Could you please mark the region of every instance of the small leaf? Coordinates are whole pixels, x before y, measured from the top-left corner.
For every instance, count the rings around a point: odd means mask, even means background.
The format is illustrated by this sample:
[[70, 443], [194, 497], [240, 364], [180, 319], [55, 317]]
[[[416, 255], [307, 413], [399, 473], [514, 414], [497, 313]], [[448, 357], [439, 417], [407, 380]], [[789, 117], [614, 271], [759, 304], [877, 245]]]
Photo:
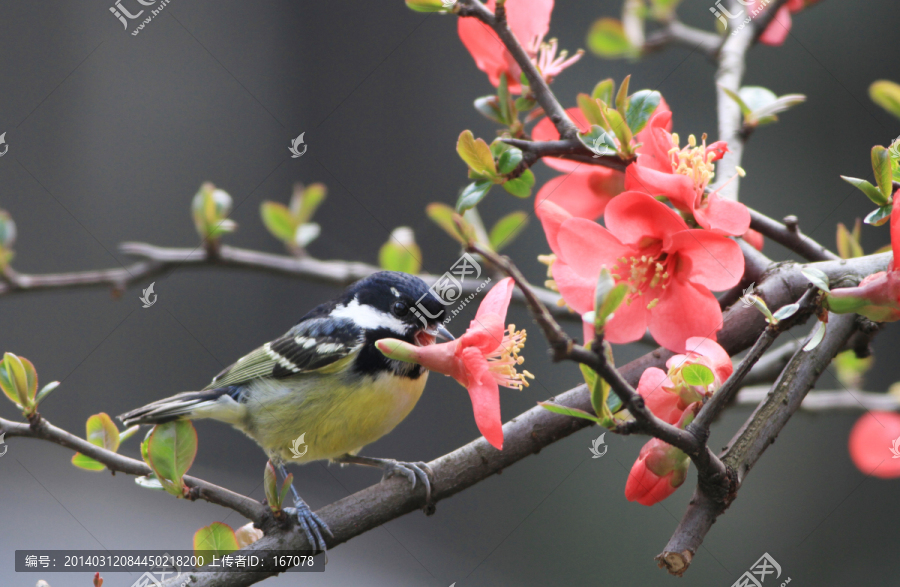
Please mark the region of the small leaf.
[[743, 101], [739, 95], [730, 89], [723, 86], [720, 87], [724, 93], [739, 105], [741, 111], [743, 116], [747, 117], [752, 111], [748, 105]]
[[499, 174], [506, 175], [512, 172], [519, 164], [522, 160], [523, 154], [520, 149], [514, 147], [510, 147], [499, 156], [498, 165]]
[[616, 155], [618, 151], [614, 138], [602, 127], [598, 125], [592, 125], [591, 130], [587, 133], [583, 134], [579, 133], [578, 137], [581, 142], [598, 157], [603, 156]]
[[880, 207], [868, 214], [864, 220], [865, 223], [875, 226], [880, 226], [888, 222], [891, 219], [892, 205], [886, 205]]
[[[595, 311], [594, 322], [597, 332], [602, 332], [603, 327], [609, 317], [618, 307], [624, 298], [616, 288], [616, 283], [610, 272], [604, 264], [600, 270], [595, 288], [594, 299], [594, 305]], [[612, 301], [609, 296], [613, 297]]]
[[71, 460], [72, 464], [77, 467], [85, 470], [96, 471], [101, 471], [107, 468], [105, 465], [94, 459], [86, 456], [80, 453], [75, 453]]
[[500, 111], [501, 123], [508, 125], [512, 123], [512, 118], [510, 108], [510, 95], [508, 89], [508, 85], [506, 73], [504, 71], [500, 76], [497, 93]]
[[806, 101], [806, 96], [801, 94], [790, 94], [781, 96], [768, 104], [753, 110], [751, 116], [757, 119], [760, 124], [777, 121], [777, 114], [783, 112], [797, 105]]
[[900, 118], [900, 85], [887, 80], [879, 80], [870, 85], [869, 90], [869, 94], [872, 100], [888, 112], [896, 117]]
[[630, 82], [630, 75], [627, 75], [620, 86], [616, 96], [616, 109], [623, 117], [626, 113], [628, 108], [629, 102], [628, 94]]
[[794, 303], [787, 305], [783, 306], [773, 313], [773, 317], [778, 321], [784, 320], [795, 314], [799, 309], [799, 304]]
[[287, 207], [279, 203], [270, 201], [266, 201], [261, 204], [260, 210], [264, 225], [273, 236], [279, 240], [283, 241], [292, 242], [295, 229], [295, 224], [290, 212]]
[[164, 490], [163, 486], [156, 477], [153, 473], [146, 476], [136, 477], [135, 479], [135, 483], [140, 486], [148, 489], [157, 490]]
[[802, 274], [807, 277], [811, 283], [819, 289], [826, 292], [830, 292], [830, 285], [828, 276], [822, 271], [814, 267], [802, 267], [801, 270]]
[[547, 410], [558, 414], [586, 419], [600, 424], [600, 419], [592, 415], [585, 411], [575, 408], [571, 408], [550, 402], [545, 401], [543, 402], [537, 402], [540, 406]]
[[297, 227], [292, 243], [301, 248], [304, 248], [316, 239], [321, 233], [321, 226], [317, 223], [306, 223]]
[[[88, 418], [86, 425], [86, 440], [93, 445], [116, 453], [121, 442], [120, 435], [116, 426], [107, 414], [102, 412]], [[104, 470], [106, 466], [92, 458], [86, 456], [80, 453], [76, 453], [71, 460], [74, 466], [88, 470]]]
[[459, 233], [453, 219], [455, 212], [453, 208], [445, 204], [439, 203], [430, 203], [426, 208], [426, 215], [450, 236], [461, 244], [465, 245], [466, 241]]
[[481, 114], [490, 120], [501, 124], [505, 124], [501, 118], [498, 97], [493, 95], [477, 98], [474, 102], [475, 109]]
[[526, 198], [530, 196], [532, 188], [535, 182], [535, 178], [531, 169], [527, 169], [517, 178], [509, 180], [503, 183], [503, 188], [509, 193], [520, 198]]
[[590, 125], [599, 125], [600, 127], [607, 128], [607, 123], [603, 118], [600, 104], [597, 100], [583, 93], [577, 96], [576, 100], [580, 110]]
[[840, 176], [843, 180], [859, 189], [874, 203], [879, 206], [884, 206], [888, 204], [888, 198], [884, 196], [880, 190], [869, 182], [865, 180], [861, 179], [844, 176]]
[[386, 270], [402, 272], [415, 275], [420, 271], [422, 253], [415, 241], [412, 229], [405, 227], [398, 227], [391, 234], [390, 238], [381, 248], [379, 252], [379, 265]]
[[274, 466], [271, 461], [268, 461], [264, 470], [264, 491], [268, 504], [274, 513], [281, 510], [282, 502], [279, 497], [277, 489], [277, 475]]
[[53, 381], [44, 386], [38, 393], [35, 398], [35, 403], [39, 403], [49, 395], [53, 391], [60, 385], [60, 381]]
[[461, 193], [457, 202], [456, 209], [460, 214], [476, 206], [486, 195], [492, 186], [492, 182], [488, 180], [480, 180], [468, 185]]
[[756, 111], [771, 104], [777, 100], [777, 96], [770, 90], [764, 87], [758, 86], [744, 86], [738, 92], [739, 96], [746, 106], [751, 112]]
[[813, 332], [809, 342], [803, 347], [803, 351], [807, 352], [816, 348], [823, 339], [826, 333], [826, 324], [820, 321], [817, 321]]
[[457, 147], [457, 151], [460, 156], [467, 164], [474, 173], [484, 177], [492, 177], [496, 175], [496, 169], [492, 153], [486, 142], [481, 139], [475, 139], [471, 131], [465, 130], [459, 136]]
[[857, 235], [856, 227], [862, 224], [858, 217], [857, 222], [853, 232], [850, 232], [843, 223], [838, 223], [837, 228], [837, 247], [840, 257], [846, 259], [860, 257], [865, 254], [859, 242], [859, 238]]
[[644, 128], [659, 104], [661, 97], [659, 92], [648, 90], [641, 90], [631, 96], [626, 116], [626, 122], [634, 135], [639, 132]]
[[887, 149], [882, 146], [874, 146], [871, 150], [871, 160], [876, 182], [880, 189], [881, 194], [884, 196], [885, 202], [889, 200], [893, 192], [892, 181], [892, 168], [890, 156]]
[[619, 112], [608, 108], [605, 113], [611, 129], [618, 139], [623, 152], [629, 152], [632, 136], [632, 132]]
[[601, 100], [607, 104], [612, 102], [615, 88], [615, 83], [613, 79], [607, 78], [596, 85], [592, 91], [591, 98]]
[[197, 449], [197, 435], [193, 424], [187, 420], [182, 420], [155, 426], [149, 438], [147, 448], [148, 463], [166, 490], [174, 495], [179, 496], [183, 493], [183, 476], [190, 468], [196, 455]]
[[689, 385], [701, 387], [705, 389], [715, 381], [715, 376], [710, 368], [702, 364], [694, 363], [685, 366], [680, 370], [685, 382]]
[[493, 250], [498, 251], [513, 241], [516, 237], [528, 224], [528, 214], [522, 211], [517, 211], [509, 214], [500, 219], [491, 229], [489, 237], [489, 242]]
[[618, 20], [611, 18], [601, 18], [593, 23], [588, 33], [587, 42], [589, 50], [600, 57], [609, 58], [618, 58], [632, 55], [636, 53], [636, 49], [632, 46], [625, 33], [622, 23]]
[[301, 225], [310, 221], [319, 207], [324, 201], [327, 195], [327, 189], [325, 185], [321, 183], [315, 183], [311, 184], [305, 188], [299, 183], [294, 185], [294, 191], [291, 201], [291, 213], [297, 225]]
[[128, 428], [120, 433], [120, 444], [126, 441], [140, 430], [140, 425], [135, 425]]
[[193, 548], [195, 555], [200, 556], [201, 552], [207, 558], [211, 559], [212, 555], [219, 557], [239, 550], [237, 539], [233, 530], [230, 526], [221, 522], [214, 522], [208, 526], [201, 528], [194, 534], [193, 543]]

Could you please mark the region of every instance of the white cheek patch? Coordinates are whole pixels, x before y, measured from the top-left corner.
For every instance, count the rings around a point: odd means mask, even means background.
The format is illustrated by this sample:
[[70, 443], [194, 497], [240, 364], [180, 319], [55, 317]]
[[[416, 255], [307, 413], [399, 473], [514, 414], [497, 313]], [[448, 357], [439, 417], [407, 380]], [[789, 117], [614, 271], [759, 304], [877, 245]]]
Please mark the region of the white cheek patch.
[[393, 315], [388, 314], [368, 305], [361, 305], [355, 297], [348, 305], [338, 305], [331, 313], [332, 317], [349, 319], [362, 328], [367, 330], [383, 328], [388, 329], [400, 335], [406, 334], [407, 327], [403, 322]]

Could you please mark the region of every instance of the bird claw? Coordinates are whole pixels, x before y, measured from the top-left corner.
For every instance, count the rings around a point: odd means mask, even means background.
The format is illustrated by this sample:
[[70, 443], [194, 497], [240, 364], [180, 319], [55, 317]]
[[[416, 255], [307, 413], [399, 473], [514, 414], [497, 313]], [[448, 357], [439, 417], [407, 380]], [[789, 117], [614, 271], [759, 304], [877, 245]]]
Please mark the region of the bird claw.
[[304, 503], [299, 503], [296, 508], [287, 507], [282, 510], [302, 529], [314, 552], [322, 552], [327, 554], [327, 546], [322, 532], [333, 538], [333, 534], [325, 522]]
[[417, 478], [421, 480], [426, 490], [426, 503], [431, 504], [431, 483], [429, 475], [434, 475], [433, 470], [425, 462], [405, 462], [389, 459], [385, 459], [383, 480], [387, 479], [395, 475], [404, 475], [411, 483], [415, 490]]

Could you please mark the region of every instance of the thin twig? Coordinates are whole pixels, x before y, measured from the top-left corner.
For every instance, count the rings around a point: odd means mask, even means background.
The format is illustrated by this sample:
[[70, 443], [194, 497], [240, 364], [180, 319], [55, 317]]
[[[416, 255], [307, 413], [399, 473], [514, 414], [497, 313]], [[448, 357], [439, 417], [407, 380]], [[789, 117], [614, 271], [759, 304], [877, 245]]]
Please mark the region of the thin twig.
[[[861, 391], [857, 389], [827, 389], [820, 391], [812, 391], [807, 394], [800, 405], [800, 409], [812, 412], [822, 412], [828, 410], [869, 410], [889, 412], [900, 410], [900, 398], [890, 393], [877, 393], [870, 391]], [[768, 386], [744, 387], [737, 396], [737, 405], [758, 405], [771, 391]]]
[[837, 260], [841, 258], [825, 247], [801, 232], [795, 216], [787, 216], [783, 224], [749, 207], [751, 218], [750, 227], [767, 237], [791, 250], [806, 259], [813, 261]]
[[672, 44], [678, 44], [704, 54], [711, 59], [717, 58], [722, 42], [722, 36], [686, 25], [678, 20], [672, 20], [659, 29], [648, 36], [642, 48], [642, 54], [645, 55], [662, 49]]

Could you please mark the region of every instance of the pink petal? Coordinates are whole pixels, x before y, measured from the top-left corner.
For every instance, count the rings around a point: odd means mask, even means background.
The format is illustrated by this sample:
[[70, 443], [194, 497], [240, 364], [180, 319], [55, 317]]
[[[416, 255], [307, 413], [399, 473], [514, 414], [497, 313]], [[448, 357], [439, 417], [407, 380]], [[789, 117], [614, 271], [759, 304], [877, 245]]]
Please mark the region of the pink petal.
[[511, 299], [515, 285], [514, 281], [510, 276], [500, 281], [490, 289], [481, 303], [476, 314], [476, 318], [482, 317], [489, 313], [496, 314], [504, 321]]
[[473, 407], [474, 416], [478, 429], [489, 443], [499, 450], [502, 450], [503, 436], [500, 406], [499, 386], [489, 371], [487, 362], [477, 349], [470, 348], [463, 351], [462, 359], [469, 374], [469, 383], [468, 390]]
[[717, 300], [708, 289], [703, 286], [672, 279], [669, 283], [666, 294], [651, 312], [649, 326], [651, 334], [660, 345], [675, 352], [682, 353], [686, 351], [686, 339], [697, 336], [715, 339], [715, 333], [722, 328], [722, 314]]
[[742, 236], [745, 241], [756, 249], [761, 252], [763, 250], [765, 241], [763, 235], [757, 231], [752, 229], [748, 229]]
[[614, 313], [613, 317], [606, 324], [605, 337], [609, 342], [617, 344], [624, 344], [638, 340], [644, 335], [650, 322], [652, 314], [646, 307], [650, 300], [645, 296], [634, 296], [626, 299]]
[[673, 425], [679, 421], [684, 410], [679, 408], [680, 397], [664, 389], [664, 387], [674, 387], [674, 383], [670, 380], [665, 372], [658, 368], [652, 367], [645, 370], [642, 375], [636, 391], [644, 398], [646, 406], [659, 418], [668, 423]]
[[646, 194], [638, 192], [630, 191], [619, 195], [608, 205], [604, 214], [606, 227], [623, 243], [636, 245], [648, 238], [663, 241], [670, 234], [680, 232], [688, 229], [687, 225], [677, 212]]
[[694, 209], [694, 216], [700, 226], [725, 235], [738, 236], [745, 234], [749, 228], [750, 222], [750, 215], [745, 205], [741, 203], [723, 199], [717, 194], [711, 194], [708, 198], [706, 207]]
[[671, 112], [660, 111], [659, 106], [645, 128], [636, 135], [637, 140], [642, 146], [637, 149], [637, 159], [636, 164], [641, 167], [645, 167], [667, 173], [673, 172], [669, 150], [673, 148], [672, 136], [669, 131], [672, 127], [671, 120], [672, 116]]
[[724, 236], [703, 230], [692, 229], [679, 232], [671, 236], [664, 246], [664, 250], [671, 255], [677, 255], [677, 277], [705, 286], [714, 291], [721, 291], [734, 286], [740, 281], [744, 271], [744, 258], [739, 246], [735, 241]]
[[464, 352], [470, 348], [476, 348], [484, 355], [488, 355], [495, 351], [502, 343], [506, 327], [504, 317], [494, 313], [484, 313], [480, 313], [472, 320], [468, 329], [459, 339], [461, 351], [457, 350], [457, 356], [461, 356], [461, 352]]
[[626, 170], [625, 189], [646, 193], [652, 196], [664, 196], [679, 210], [683, 212], [693, 212], [697, 196], [692, 180], [686, 176], [670, 172], [665, 172], [638, 165], [632, 164]]
[[596, 277], [583, 277], [562, 261], [558, 260], [552, 266], [552, 275], [563, 299], [570, 307], [580, 314], [590, 311], [593, 307], [594, 292], [596, 285]]
[[774, 19], [759, 38], [759, 42], [772, 46], [779, 46], [783, 44], [789, 34], [792, 24], [790, 12], [787, 6], [782, 6], [776, 14]]
[[553, 253], [559, 255], [558, 237], [559, 229], [564, 222], [573, 217], [570, 213], [558, 205], [551, 201], [545, 199], [540, 206], [536, 205], [535, 211], [542, 224], [548, 243]]
[[538, 192], [535, 202], [535, 208], [537, 212], [545, 202], [552, 202], [562, 207], [573, 216], [582, 218], [595, 219], [601, 216], [612, 197], [621, 192], [624, 186], [624, 174], [615, 170], [599, 168], [588, 169], [585, 173], [572, 173], [556, 177], [547, 182]]
[[851, 430], [848, 441], [848, 446], [851, 457], [855, 465], [862, 473], [882, 478], [893, 478], [900, 477], [900, 459], [895, 458], [891, 449], [896, 438], [900, 437], [900, 415], [892, 412], [873, 411], [865, 414], [858, 420]]
[[509, 54], [505, 49], [503, 43], [492, 29], [474, 17], [464, 17], [458, 19], [458, 32], [461, 40], [472, 56], [478, 69], [487, 74], [492, 85], [499, 86], [500, 73], [507, 73], [510, 90], [516, 93], [521, 92], [519, 81], [520, 70], [516, 66], [512, 72], [506, 58]]
[[[573, 218], [564, 222], [560, 228], [557, 239], [560, 252], [560, 258], [576, 272], [583, 277], [595, 280], [604, 264], [611, 270], [619, 257], [628, 256], [633, 253], [633, 249], [622, 244], [610, 231], [594, 222], [580, 218]], [[620, 198], [616, 197], [611, 206]]]

